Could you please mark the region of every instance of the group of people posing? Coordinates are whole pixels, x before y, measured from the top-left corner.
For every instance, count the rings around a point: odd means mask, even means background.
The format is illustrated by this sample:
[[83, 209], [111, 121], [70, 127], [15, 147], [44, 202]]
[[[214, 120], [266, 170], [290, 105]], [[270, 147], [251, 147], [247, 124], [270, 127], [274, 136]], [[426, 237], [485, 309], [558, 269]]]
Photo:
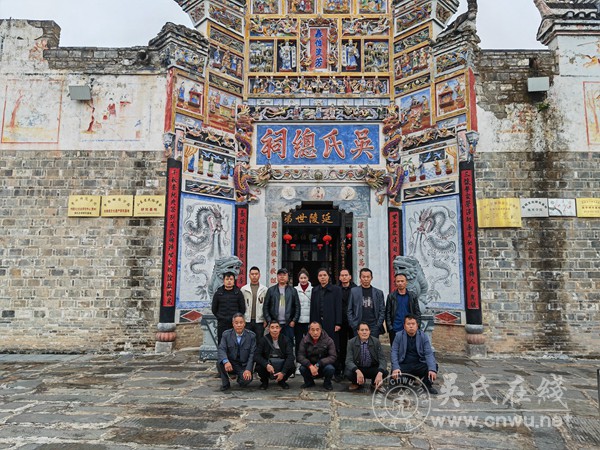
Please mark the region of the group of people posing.
[[267, 389], [272, 379], [283, 389], [290, 389], [287, 380], [298, 371], [305, 378], [301, 388], [309, 388], [315, 385], [315, 378], [324, 378], [323, 388], [333, 390], [332, 379], [340, 383], [345, 376], [350, 380], [349, 390], [356, 390], [370, 380], [372, 389], [383, 389], [383, 380], [389, 375], [386, 356], [378, 337], [387, 330], [390, 336], [392, 377], [397, 379], [403, 374], [409, 374], [419, 378], [430, 393], [438, 393], [432, 385], [437, 376], [437, 365], [428, 336], [420, 330], [421, 314], [416, 294], [407, 289], [407, 277], [401, 273], [394, 276], [395, 290], [389, 294], [386, 301], [381, 290], [371, 285], [372, 271], [366, 267], [360, 270], [360, 286], [356, 285], [347, 269], [341, 269], [339, 276], [339, 285], [332, 284], [327, 269], [319, 269], [317, 276], [319, 284], [313, 287], [309, 280], [309, 273], [303, 268], [298, 275], [299, 284], [293, 288], [289, 283], [289, 271], [283, 267], [277, 271], [277, 284], [268, 288], [260, 283], [260, 270], [253, 266], [249, 271], [249, 283], [240, 288], [235, 285], [235, 273], [224, 273], [223, 284], [213, 295], [212, 311], [217, 320], [217, 339], [218, 343], [217, 366], [222, 382], [221, 391], [230, 389], [230, 377], [237, 377], [238, 384], [243, 387], [251, 383], [255, 369], [260, 379], [260, 389]]

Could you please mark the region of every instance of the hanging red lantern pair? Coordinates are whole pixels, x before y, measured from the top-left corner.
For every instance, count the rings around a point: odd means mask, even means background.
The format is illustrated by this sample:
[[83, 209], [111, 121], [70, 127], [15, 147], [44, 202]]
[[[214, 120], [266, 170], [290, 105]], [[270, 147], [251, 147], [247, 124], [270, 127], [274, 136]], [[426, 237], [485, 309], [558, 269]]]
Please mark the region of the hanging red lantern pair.
[[283, 238], [287, 245], [288, 244], [289, 244], [293, 237], [288, 233], [287, 233], [283, 235]]

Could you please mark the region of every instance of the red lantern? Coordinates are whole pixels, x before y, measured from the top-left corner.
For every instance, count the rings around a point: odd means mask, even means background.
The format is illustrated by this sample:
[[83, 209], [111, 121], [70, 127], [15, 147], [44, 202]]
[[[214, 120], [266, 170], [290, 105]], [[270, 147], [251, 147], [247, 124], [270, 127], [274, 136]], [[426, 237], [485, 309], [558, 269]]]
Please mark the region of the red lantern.
[[294, 243], [290, 244], [290, 247], [293, 249], [297, 248], [296, 247], [296, 245], [297, 244]]
[[332, 237], [330, 235], [326, 234], [323, 238], [323, 240], [325, 243], [325, 244], [329, 245], [330, 241], [331, 243]]
[[323, 246], [323, 244], [319, 243], [318, 245], [317, 243], [318, 250], [321, 250]]
[[346, 245], [347, 249], [350, 249], [352, 246], [352, 244], [348, 244]]
[[352, 233], [348, 233], [346, 236], [347, 239], [350, 240], [352, 239]]
[[283, 235], [283, 238], [287, 245], [291, 241], [293, 237], [288, 233], [287, 233]]

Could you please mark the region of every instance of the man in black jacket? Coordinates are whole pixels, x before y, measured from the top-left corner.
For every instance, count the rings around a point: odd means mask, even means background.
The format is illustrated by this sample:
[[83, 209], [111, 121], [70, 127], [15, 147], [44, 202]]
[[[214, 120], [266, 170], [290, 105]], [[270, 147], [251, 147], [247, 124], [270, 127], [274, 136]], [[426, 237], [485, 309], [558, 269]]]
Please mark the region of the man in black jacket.
[[421, 313], [417, 295], [413, 292], [407, 290], [407, 277], [403, 274], [396, 274], [394, 278], [396, 289], [388, 295], [386, 306], [386, 326], [389, 333], [390, 341], [390, 345], [392, 345], [396, 334], [404, 330], [404, 319], [406, 315], [412, 315], [416, 318], [419, 328], [421, 324]]
[[346, 360], [346, 375], [351, 382], [349, 390], [354, 391], [364, 384], [366, 379], [371, 379], [371, 389], [379, 389], [383, 381], [388, 375], [387, 364], [380, 341], [370, 335], [370, 329], [368, 323], [362, 322], [359, 325], [356, 337], [352, 338], [348, 343], [348, 348]]
[[217, 345], [220, 344], [222, 336], [224, 331], [232, 328], [232, 319], [235, 313], [245, 313], [246, 309], [245, 301], [242, 292], [235, 285], [235, 274], [232, 272], [225, 272], [223, 279], [223, 286], [219, 287], [213, 296], [212, 307], [212, 312], [217, 320]]
[[281, 388], [286, 389], [290, 389], [286, 381], [295, 372], [295, 364], [292, 344], [285, 336], [281, 335], [281, 325], [276, 321], [272, 321], [269, 325], [269, 333], [259, 340], [255, 357], [257, 371], [261, 381], [260, 389], [265, 390], [268, 388], [270, 378], [276, 381]]
[[341, 269], [339, 275], [339, 285], [342, 291], [342, 325], [338, 334], [340, 346], [339, 357], [336, 366], [336, 374], [335, 379], [337, 382], [341, 381], [345, 371], [346, 350], [348, 342], [354, 335], [353, 331], [348, 322], [348, 303], [351, 289], [356, 286], [348, 269]]
[[321, 327], [318, 322], [311, 322], [309, 326], [309, 332], [303, 339], [300, 345], [297, 357], [297, 361], [301, 364], [300, 371], [304, 379], [304, 383], [300, 388], [309, 388], [315, 386], [314, 379], [318, 377], [324, 377], [323, 387], [327, 390], [333, 390], [331, 381], [335, 372], [335, 364], [337, 357], [335, 345], [333, 341]]
[[289, 276], [287, 268], [280, 268], [277, 273], [277, 277], [278, 283], [267, 290], [263, 307], [264, 320], [268, 323], [272, 321], [276, 321], [282, 326], [282, 334], [288, 338], [293, 345], [294, 341], [294, 328], [300, 316], [300, 303], [297, 290], [289, 285]]

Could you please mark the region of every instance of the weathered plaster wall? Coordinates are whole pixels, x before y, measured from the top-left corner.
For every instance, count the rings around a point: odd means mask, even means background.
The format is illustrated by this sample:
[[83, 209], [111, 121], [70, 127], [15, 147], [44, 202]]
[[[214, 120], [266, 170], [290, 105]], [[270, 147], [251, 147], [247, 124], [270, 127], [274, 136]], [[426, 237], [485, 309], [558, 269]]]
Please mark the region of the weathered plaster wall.
[[[482, 51], [478, 59], [478, 84], [477, 89], [479, 128], [481, 138], [476, 162], [478, 198], [518, 197], [576, 198], [597, 196], [600, 177], [600, 153], [580, 140], [581, 134], [585, 135], [581, 73], [577, 80], [559, 70], [553, 53], [524, 51]], [[479, 247], [483, 311], [489, 349], [493, 352], [566, 352], [574, 354], [598, 354], [600, 343], [600, 258], [599, 250], [600, 220], [572, 217], [552, 217], [548, 218], [524, 218], [521, 229], [479, 229]], [[527, 77], [550, 76], [552, 86], [548, 95], [527, 93]], [[566, 124], [572, 124], [569, 134], [565, 134]]]
[[[68, 195], [157, 195], [165, 192], [165, 168], [162, 145], [162, 130], [166, 96], [166, 75], [157, 62], [157, 56], [148, 50], [148, 59], [140, 61], [139, 49], [56, 49], [60, 30], [54, 22], [1, 20], [0, 28], [3, 43], [0, 59], [0, 104], [2, 141], [0, 150], [0, 351], [30, 351], [63, 352], [138, 350], [153, 349], [160, 297], [163, 227], [163, 219], [119, 218], [68, 218]], [[93, 102], [75, 101], [68, 97], [68, 85], [91, 83]], [[111, 97], [115, 104], [114, 115], [110, 103]], [[89, 127], [93, 115], [94, 127]]]

